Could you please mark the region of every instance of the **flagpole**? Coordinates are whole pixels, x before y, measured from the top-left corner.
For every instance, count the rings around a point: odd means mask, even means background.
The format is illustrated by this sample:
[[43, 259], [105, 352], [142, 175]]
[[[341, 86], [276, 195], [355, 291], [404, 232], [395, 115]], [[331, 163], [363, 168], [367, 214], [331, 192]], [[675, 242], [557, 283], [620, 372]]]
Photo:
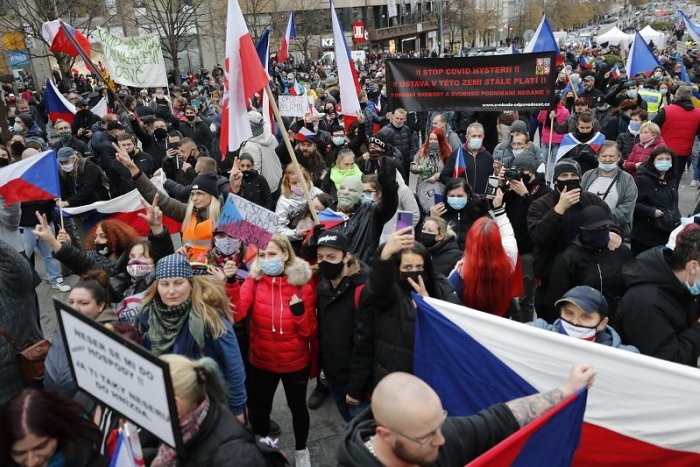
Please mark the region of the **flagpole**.
[[60, 197], [58, 202], [60, 217], [61, 225], [61, 229], [64, 230], [65, 230], [64, 225], [63, 206], [62, 200]]
[[289, 153], [297, 175], [302, 186], [309, 210], [315, 224], [319, 224], [319, 220], [308, 188], [304, 182], [305, 178], [304, 178], [293, 148], [283, 121], [269, 84], [269, 81], [265, 86], [265, 91], [268, 96], [271, 105], [278, 125], [287, 149]]
[[[550, 115], [550, 131], [547, 156], [545, 172], [545, 179], [546, 183], [549, 183], [549, 179], [551, 164], [552, 143], [554, 130], [553, 123], [554, 125], [555, 116]], [[555, 110], [550, 111], [555, 113]]]

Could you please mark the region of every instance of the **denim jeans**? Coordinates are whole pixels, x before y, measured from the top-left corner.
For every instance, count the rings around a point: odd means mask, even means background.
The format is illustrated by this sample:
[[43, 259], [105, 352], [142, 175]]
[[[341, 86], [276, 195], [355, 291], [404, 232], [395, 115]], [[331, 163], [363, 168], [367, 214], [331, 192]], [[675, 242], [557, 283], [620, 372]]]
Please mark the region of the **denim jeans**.
[[346, 403], [346, 396], [347, 392], [345, 386], [333, 383], [329, 379], [328, 384], [331, 393], [335, 401], [342, 418], [347, 422], [348, 422], [363, 411], [369, 406], [369, 400], [362, 400], [359, 405], [355, 406]]
[[700, 181], [700, 167], [698, 167], [700, 149], [700, 140], [696, 137], [692, 148], [691, 155], [691, 161], [692, 173], [693, 175], [692, 180]]
[[[35, 248], [38, 248], [43, 258], [48, 282], [52, 284], [62, 279], [60, 263], [57, 259], [53, 257], [51, 247], [42, 240], [39, 240], [32, 232], [32, 227], [20, 227], [20, 231], [24, 244], [26, 256], [31, 260], [34, 255]], [[50, 223], [50, 226], [55, 235], [55, 232], [52, 225]]]

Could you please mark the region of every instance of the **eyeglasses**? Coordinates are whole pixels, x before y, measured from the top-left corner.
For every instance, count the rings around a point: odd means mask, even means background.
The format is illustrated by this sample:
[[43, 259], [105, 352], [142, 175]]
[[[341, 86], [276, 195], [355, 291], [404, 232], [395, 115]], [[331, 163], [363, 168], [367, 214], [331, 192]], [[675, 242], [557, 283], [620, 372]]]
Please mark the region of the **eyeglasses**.
[[387, 427], [386, 428], [402, 437], [414, 442], [422, 446], [431, 441], [436, 437], [438, 433], [442, 428], [446, 420], [448, 414], [446, 410], [443, 410], [443, 417], [441, 422], [439, 426], [433, 431], [425, 435], [416, 438], [408, 436], [396, 430]]

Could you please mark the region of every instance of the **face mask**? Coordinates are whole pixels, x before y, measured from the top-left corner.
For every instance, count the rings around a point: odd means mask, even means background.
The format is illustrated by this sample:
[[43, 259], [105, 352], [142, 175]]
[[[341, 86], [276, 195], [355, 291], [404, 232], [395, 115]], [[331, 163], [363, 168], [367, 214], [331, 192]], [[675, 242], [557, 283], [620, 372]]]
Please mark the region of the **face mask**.
[[262, 271], [265, 275], [272, 276], [278, 276], [284, 272], [284, 263], [281, 258], [274, 258], [276, 259], [263, 260], [259, 260], [259, 264]]
[[296, 195], [303, 195], [304, 193], [303, 189], [301, 185], [292, 185], [290, 188], [292, 193]]
[[645, 134], [641, 134], [639, 135], [640, 141], [642, 144], [646, 144], [650, 142], [654, 139], [654, 136], [650, 134], [646, 133]]
[[609, 229], [601, 229], [597, 230], [589, 231], [583, 229], [579, 235], [581, 242], [587, 245], [597, 248], [604, 248], [608, 245], [609, 241]]
[[342, 146], [345, 142], [345, 138], [342, 136], [333, 136], [332, 139], [333, 144], [337, 146]]
[[322, 261], [318, 263], [319, 269], [319, 273], [324, 277], [329, 280], [337, 278], [342, 272], [345, 264], [341, 261], [340, 263], [331, 263], [327, 261]]
[[193, 121], [195, 119], [195, 115], [186, 115], [186, 119], [189, 121]]
[[437, 142], [430, 142], [428, 147], [430, 152], [435, 152], [436, 154], [439, 150], [439, 143]]
[[517, 157], [519, 155], [525, 150], [523, 149], [512, 149], [512, 151], [513, 155]]
[[25, 147], [25, 145], [21, 142], [18, 141], [11, 144], [11, 148], [15, 154], [20, 154], [24, 151]]
[[381, 90], [381, 95], [384, 96], [386, 96], [386, 90], [384, 89]]
[[571, 106], [574, 104], [574, 97], [567, 97], [565, 100], [566, 105], [570, 107]]
[[420, 232], [419, 240], [426, 248], [430, 248], [437, 244], [437, 235], [424, 232]]
[[412, 279], [416, 284], [420, 284], [419, 278], [422, 277], [425, 284], [425, 278], [423, 275], [424, 271], [411, 271], [409, 272], [400, 272], [401, 282], [404, 287], [410, 291], [414, 290], [412, 286], [407, 279]]
[[630, 120], [630, 122], [628, 126], [628, 128], [630, 131], [631, 132], [637, 132], [640, 130], [641, 124], [643, 122], [636, 120]]
[[371, 158], [377, 158], [384, 154], [384, 151], [380, 149], [370, 149], [369, 153]]
[[587, 132], [581, 132], [578, 130], [576, 130], [576, 134], [577, 138], [581, 141], [587, 141], [591, 138], [592, 134], [592, 132], [591, 131]]
[[362, 197], [363, 202], [371, 202], [375, 201], [374, 196], [374, 194], [369, 192], [365, 192], [364, 194], [363, 192], [363, 199]]
[[95, 244], [94, 246], [94, 250], [98, 255], [105, 256], [109, 255], [109, 249], [108, 245], [104, 244]]
[[559, 192], [563, 192], [566, 187], [568, 193], [576, 189], [580, 189], [580, 179], [571, 179], [569, 180], [556, 180], [555, 184]]
[[482, 139], [480, 138], [470, 138], [469, 141], [469, 148], [473, 150], [477, 150], [481, 148], [482, 143]]
[[214, 245], [217, 250], [223, 255], [228, 256], [232, 255], [238, 248], [240, 244], [240, 240], [229, 237], [221, 238], [214, 237]]
[[591, 341], [594, 340], [597, 333], [596, 327], [577, 326], [562, 318], [560, 318], [559, 325], [559, 333], [580, 339]]
[[166, 130], [162, 128], [158, 128], [154, 130], [154, 137], [158, 140], [162, 140], [166, 138], [168, 134]]
[[662, 78], [663, 74], [660, 72], [654, 72], [653, 76], [658, 79]]
[[611, 171], [618, 167], [617, 163], [613, 162], [609, 163], [604, 163], [600, 162], [599, 164], [599, 168], [604, 171]]
[[143, 277], [147, 275], [153, 271], [154, 267], [152, 264], [148, 264], [137, 260], [134, 260], [129, 262], [126, 269], [128, 274], [133, 278], [139, 278]]
[[64, 172], [69, 173], [73, 170], [75, 165], [74, 163], [70, 163], [70, 164], [61, 165], [61, 168]]
[[13, 127], [13, 129], [14, 133], [18, 134], [23, 132], [24, 130], [24, 125], [17, 123], [15, 123]]
[[660, 93], [663, 95], [666, 95], [668, 91], [668, 89], [660, 89]]
[[658, 172], [666, 172], [671, 169], [672, 165], [672, 161], [658, 161], [654, 163], [654, 166]]
[[59, 137], [64, 141], [65, 141], [69, 140], [71, 136], [71, 132], [69, 131], [65, 131], [67, 132], [62, 132], [58, 133]]
[[464, 197], [449, 197], [448, 195], [447, 200], [447, 204], [453, 209], [458, 211], [462, 209], [467, 206], [468, 199]]
[[248, 179], [252, 177], [255, 173], [255, 170], [250, 170], [246, 171], [242, 171], [242, 174], [244, 179]]
[[3, 167], [9, 165], [9, 159], [7, 158], [0, 158], [0, 167]]
[[631, 99], [635, 99], [637, 97], [637, 93], [638, 93], [636, 89], [634, 90], [628, 90], [626, 93], [627, 97]]

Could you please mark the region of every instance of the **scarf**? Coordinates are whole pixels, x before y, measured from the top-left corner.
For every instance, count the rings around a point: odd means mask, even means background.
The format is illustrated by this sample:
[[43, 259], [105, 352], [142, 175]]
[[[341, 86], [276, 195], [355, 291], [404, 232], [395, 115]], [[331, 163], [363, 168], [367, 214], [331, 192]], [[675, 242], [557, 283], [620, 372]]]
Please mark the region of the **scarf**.
[[173, 307], [166, 307], [158, 296], [149, 304], [150, 314], [148, 320], [149, 329], [148, 334], [151, 345], [151, 351], [157, 356], [167, 353], [171, 350], [185, 322], [188, 322], [189, 330], [200, 349], [204, 348], [204, 325], [203, 321], [192, 309], [192, 300], [190, 298], [181, 304]]
[[335, 185], [338, 190], [343, 182], [347, 177], [352, 177], [352, 176], [361, 178], [363, 174], [357, 164], [353, 164], [352, 168], [348, 169], [340, 169], [335, 165], [331, 168], [330, 173], [330, 178]]
[[[204, 399], [197, 408], [180, 421], [180, 425], [183, 441], [185, 445], [198, 433], [209, 411], [210, 405], [209, 399], [206, 395]], [[151, 464], [151, 467], [169, 467], [177, 465], [177, 454], [176, 450], [162, 442], [159, 448], [158, 453], [156, 457]]]

